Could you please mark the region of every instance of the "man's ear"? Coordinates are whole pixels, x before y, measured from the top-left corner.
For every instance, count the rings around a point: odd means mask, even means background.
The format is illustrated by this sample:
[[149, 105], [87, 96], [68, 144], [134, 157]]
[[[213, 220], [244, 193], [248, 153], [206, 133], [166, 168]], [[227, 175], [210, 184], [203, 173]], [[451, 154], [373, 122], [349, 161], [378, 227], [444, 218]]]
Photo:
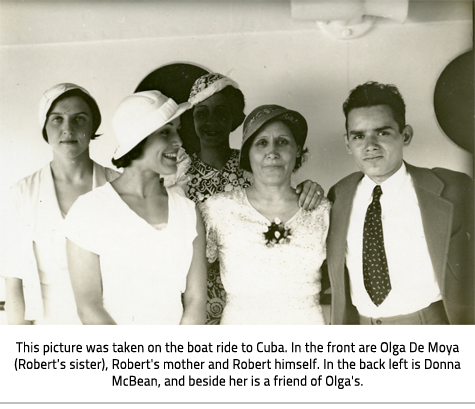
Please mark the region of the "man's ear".
[[410, 125], [406, 125], [403, 130], [402, 133], [402, 134], [404, 138], [404, 145], [407, 146], [411, 143], [413, 135], [413, 129]]
[[344, 137], [344, 139], [347, 150], [347, 152], [351, 155], [352, 153], [349, 146], [348, 136], [345, 132]]

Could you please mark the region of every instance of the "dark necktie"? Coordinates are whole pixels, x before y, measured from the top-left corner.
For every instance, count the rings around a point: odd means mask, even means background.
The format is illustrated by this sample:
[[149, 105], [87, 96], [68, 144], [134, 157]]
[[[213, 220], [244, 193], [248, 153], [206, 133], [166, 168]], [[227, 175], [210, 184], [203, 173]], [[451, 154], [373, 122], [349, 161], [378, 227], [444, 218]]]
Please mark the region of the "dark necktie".
[[373, 201], [368, 207], [365, 218], [363, 237], [363, 275], [365, 288], [374, 304], [378, 306], [384, 301], [391, 290], [391, 285], [390, 281], [387, 261], [384, 246], [384, 242], [381, 218], [381, 209], [380, 198], [382, 194], [382, 190], [380, 185], [376, 185], [373, 191]]

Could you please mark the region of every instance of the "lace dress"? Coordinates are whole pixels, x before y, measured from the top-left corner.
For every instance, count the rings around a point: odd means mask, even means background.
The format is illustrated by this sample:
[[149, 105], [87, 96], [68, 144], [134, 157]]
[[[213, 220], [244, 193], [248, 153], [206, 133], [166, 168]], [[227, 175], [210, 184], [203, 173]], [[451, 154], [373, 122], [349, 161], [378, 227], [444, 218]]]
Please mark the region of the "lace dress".
[[[196, 203], [194, 204], [199, 204], [203, 202], [213, 195], [223, 192], [228, 192], [243, 187], [247, 187], [251, 185], [251, 176], [239, 167], [239, 150], [233, 150], [230, 158], [222, 169], [218, 170], [206, 164], [194, 153], [191, 157], [191, 163], [189, 168], [186, 173], [189, 178], [188, 184], [188, 197]], [[217, 260], [208, 268], [207, 291], [207, 313], [206, 324], [211, 325], [215, 325], [220, 323], [221, 315], [225, 304], [226, 294], [220, 276], [220, 271], [219, 260]]]
[[288, 243], [268, 244], [265, 235], [272, 223], [250, 205], [244, 188], [210, 197], [201, 207], [207, 231], [207, 257], [211, 263], [219, 257], [221, 268], [221, 278], [227, 294], [226, 303], [220, 324], [325, 324], [324, 318], [319, 300], [321, 272], [320, 268], [326, 256], [325, 244], [329, 223], [330, 202], [325, 198], [314, 211], [299, 210], [284, 226], [290, 231]]

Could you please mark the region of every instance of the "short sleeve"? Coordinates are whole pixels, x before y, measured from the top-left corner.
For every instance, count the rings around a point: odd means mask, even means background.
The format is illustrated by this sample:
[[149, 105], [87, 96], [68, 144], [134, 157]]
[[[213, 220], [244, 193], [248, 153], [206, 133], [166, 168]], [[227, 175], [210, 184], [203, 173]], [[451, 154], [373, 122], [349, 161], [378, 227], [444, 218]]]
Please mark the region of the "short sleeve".
[[214, 263], [217, 259], [219, 254], [218, 245], [218, 237], [217, 232], [213, 225], [211, 205], [213, 201], [210, 197], [204, 204], [198, 205], [202, 216], [206, 232], [206, 257], [210, 263]]
[[331, 201], [325, 198], [322, 199], [323, 215], [323, 221], [324, 235], [324, 239], [326, 239], [328, 235], [330, 220], [330, 213], [332, 205]]
[[94, 191], [78, 198], [66, 216], [64, 224], [64, 233], [65, 237], [80, 247], [95, 254], [100, 254], [101, 241], [98, 237], [98, 229], [100, 229], [101, 224], [97, 214], [97, 212], [100, 206], [94, 206], [94, 202], [92, 194]]

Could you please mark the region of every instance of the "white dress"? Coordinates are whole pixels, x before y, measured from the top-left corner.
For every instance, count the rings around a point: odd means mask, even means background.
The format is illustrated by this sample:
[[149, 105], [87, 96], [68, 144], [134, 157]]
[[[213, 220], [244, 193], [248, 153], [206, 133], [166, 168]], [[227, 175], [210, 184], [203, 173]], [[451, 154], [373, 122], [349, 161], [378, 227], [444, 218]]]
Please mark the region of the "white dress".
[[329, 223], [330, 202], [324, 198], [318, 208], [312, 211], [299, 210], [284, 226], [290, 231], [288, 243], [268, 244], [265, 235], [272, 223], [249, 204], [244, 188], [210, 197], [201, 208], [207, 232], [207, 257], [211, 263], [219, 256], [221, 268], [221, 277], [228, 297], [220, 324], [324, 324], [325, 322], [319, 300], [321, 273], [320, 268], [326, 256], [325, 244]]
[[181, 295], [186, 289], [186, 280], [193, 254], [193, 241], [196, 236], [196, 215], [194, 203], [184, 197], [180, 187], [167, 188], [169, 209], [168, 223], [164, 229], [157, 230], [134, 212], [120, 197], [111, 185], [107, 184], [79, 198], [68, 213], [65, 222], [65, 236], [84, 249], [99, 255], [103, 290], [103, 301], [106, 309], [117, 324], [179, 324], [183, 313]]
[[[2, 217], [2, 258], [1, 275], [5, 277], [14, 277], [22, 279], [26, 311], [25, 319], [32, 320], [34, 324], [71, 324], [82, 324], [78, 316], [68, 270], [63, 229], [64, 219], [58, 203], [50, 164], [48, 163], [42, 169], [19, 181], [10, 188], [7, 207]], [[108, 181], [115, 180], [119, 173], [93, 162], [93, 188], [101, 186]]]

